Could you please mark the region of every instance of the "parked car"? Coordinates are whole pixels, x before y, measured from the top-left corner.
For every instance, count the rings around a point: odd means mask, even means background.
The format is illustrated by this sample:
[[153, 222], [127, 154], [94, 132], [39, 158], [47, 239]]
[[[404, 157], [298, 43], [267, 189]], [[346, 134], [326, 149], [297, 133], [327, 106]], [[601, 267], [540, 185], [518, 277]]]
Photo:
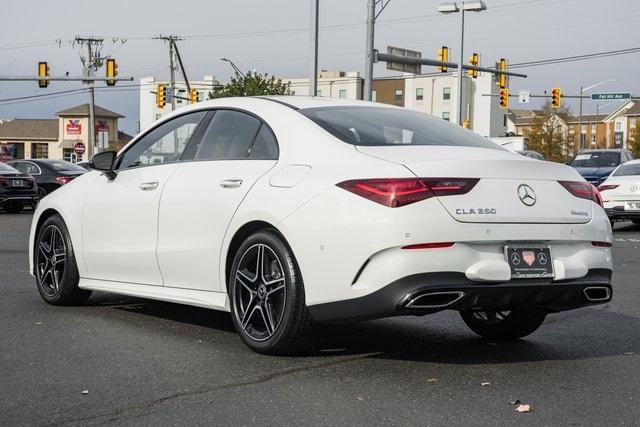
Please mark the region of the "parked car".
[[634, 159], [633, 155], [630, 151], [622, 149], [600, 149], [596, 150], [582, 150], [567, 163], [573, 167], [589, 182], [597, 187], [607, 178], [616, 167], [625, 162]]
[[573, 168], [557, 163], [530, 161], [458, 126], [426, 114], [371, 102], [295, 96], [224, 98], [202, 102], [169, 113], [131, 141], [120, 153], [104, 152], [92, 157], [93, 170], [42, 200], [34, 214], [30, 236], [30, 267], [42, 299], [53, 305], [82, 303], [96, 290], [163, 300], [230, 312], [235, 328], [247, 345], [258, 352], [276, 354], [300, 352], [310, 347], [318, 322], [339, 323], [399, 315], [423, 315], [449, 309], [459, 311], [465, 323], [478, 334], [493, 339], [517, 339], [540, 328], [547, 314], [606, 302], [611, 299], [611, 227], [593, 188]]
[[86, 172], [87, 170], [72, 163], [62, 160], [40, 159], [28, 159], [23, 160], [13, 160], [6, 163], [19, 171], [33, 177], [38, 185], [39, 197], [42, 199], [48, 194]]
[[76, 165], [81, 167], [87, 170], [90, 170], [91, 168], [91, 162], [89, 161], [84, 161], [86, 162], [81, 162], [75, 163]]
[[615, 169], [612, 173], [598, 188], [601, 194], [606, 213], [612, 222], [618, 220], [632, 220], [635, 224], [640, 224], [640, 160], [633, 160], [627, 162]]
[[523, 156], [539, 160], [545, 160], [541, 153], [536, 152], [538, 151], [530, 150], [524, 150], [522, 151], [515, 151], [519, 154], [523, 155]]
[[38, 194], [38, 187], [33, 177], [23, 173], [6, 164], [0, 162], [0, 206], [5, 212], [16, 213], [20, 211], [26, 206], [30, 206], [34, 208], [37, 204], [39, 199]]

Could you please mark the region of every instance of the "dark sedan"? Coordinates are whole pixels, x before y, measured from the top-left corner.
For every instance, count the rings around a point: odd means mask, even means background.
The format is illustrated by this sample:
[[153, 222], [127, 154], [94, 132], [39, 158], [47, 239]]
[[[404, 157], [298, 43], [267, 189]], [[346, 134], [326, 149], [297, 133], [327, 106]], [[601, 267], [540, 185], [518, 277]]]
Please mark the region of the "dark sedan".
[[581, 151], [571, 160], [567, 164], [573, 167], [589, 182], [597, 187], [611, 174], [616, 167], [625, 162], [634, 159], [632, 153], [627, 150], [621, 149], [595, 149], [593, 150], [585, 150]]
[[38, 193], [38, 187], [33, 177], [23, 173], [4, 163], [0, 163], [0, 206], [5, 212], [14, 213], [21, 211], [26, 206], [35, 207], [39, 200]]
[[40, 199], [44, 197], [48, 194], [82, 174], [87, 172], [87, 170], [72, 163], [62, 160], [38, 159], [25, 159], [23, 160], [15, 160], [7, 162], [7, 164], [23, 173], [30, 175], [34, 178], [38, 186]]

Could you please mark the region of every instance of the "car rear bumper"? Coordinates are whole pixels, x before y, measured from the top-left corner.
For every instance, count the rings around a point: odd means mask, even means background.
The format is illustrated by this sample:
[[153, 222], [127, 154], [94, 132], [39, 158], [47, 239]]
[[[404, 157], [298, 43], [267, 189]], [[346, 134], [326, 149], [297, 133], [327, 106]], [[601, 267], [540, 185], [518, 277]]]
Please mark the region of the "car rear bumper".
[[494, 309], [524, 306], [536, 308], [549, 312], [562, 311], [609, 302], [612, 296], [611, 269], [591, 269], [583, 278], [557, 281], [543, 280], [522, 280], [488, 284], [470, 281], [464, 274], [449, 272], [416, 274], [399, 279], [373, 293], [357, 298], [308, 306], [309, 310], [316, 321], [327, 323], [345, 323], [401, 315], [424, 315], [448, 309], [455, 310]]
[[625, 211], [623, 206], [617, 206], [610, 208], [606, 208], [605, 211], [610, 220], [635, 220], [640, 219], [640, 211]]
[[36, 204], [39, 200], [37, 193], [33, 194], [19, 194], [9, 195], [5, 194], [5, 195], [0, 194], [0, 204], [8, 203]]

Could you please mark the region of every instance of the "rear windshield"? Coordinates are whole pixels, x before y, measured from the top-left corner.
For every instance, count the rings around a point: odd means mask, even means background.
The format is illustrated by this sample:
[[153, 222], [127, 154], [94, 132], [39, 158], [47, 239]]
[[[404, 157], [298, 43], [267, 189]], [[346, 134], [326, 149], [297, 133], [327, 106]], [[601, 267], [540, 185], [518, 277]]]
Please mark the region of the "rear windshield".
[[640, 175], [640, 163], [633, 163], [629, 164], [624, 164], [619, 167], [613, 174], [615, 176], [625, 176]]
[[573, 160], [569, 164], [574, 167], [610, 167], [620, 165], [620, 153], [614, 152], [594, 152], [590, 153], [581, 153], [575, 156]]
[[0, 173], [19, 173], [19, 171], [10, 166], [0, 162]]
[[501, 147], [473, 132], [466, 130], [444, 120], [418, 112], [403, 109], [389, 108], [350, 106], [338, 106], [303, 109], [299, 111], [307, 117], [338, 138], [347, 143], [359, 146], [391, 146], [414, 145], [462, 146], [503, 150]]
[[86, 169], [69, 162], [60, 160], [62, 161], [50, 161], [46, 164], [55, 170], [59, 172], [70, 171], [79, 171], [86, 172]]

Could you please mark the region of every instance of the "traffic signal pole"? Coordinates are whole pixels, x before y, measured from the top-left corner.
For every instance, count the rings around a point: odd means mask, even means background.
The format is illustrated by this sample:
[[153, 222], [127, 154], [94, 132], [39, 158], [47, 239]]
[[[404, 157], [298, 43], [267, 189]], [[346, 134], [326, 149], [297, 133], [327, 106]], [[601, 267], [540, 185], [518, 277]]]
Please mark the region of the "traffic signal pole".
[[373, 76], [374, 54], [374, 39], [375, 15], [376, 0], [367, 0], [366, 40], [366, 51], [364, 75], [364, 90], [363, 99], [366, 101], [372, 101], [372, 84]]
[[461, 127], [463, 123], [462, 114], [463, 111], [462, 100], [463, 70], [462, 67], [464, 63], [464, 23], [465, 11], [463, 6], [460, 11], [461, 20], [460, 25], [461, 25], [460, 40], [460, 58], [458, 70], [458, 82], [457, 87], [458, 95], [457, 93], [458, 111], [457, 124]]

